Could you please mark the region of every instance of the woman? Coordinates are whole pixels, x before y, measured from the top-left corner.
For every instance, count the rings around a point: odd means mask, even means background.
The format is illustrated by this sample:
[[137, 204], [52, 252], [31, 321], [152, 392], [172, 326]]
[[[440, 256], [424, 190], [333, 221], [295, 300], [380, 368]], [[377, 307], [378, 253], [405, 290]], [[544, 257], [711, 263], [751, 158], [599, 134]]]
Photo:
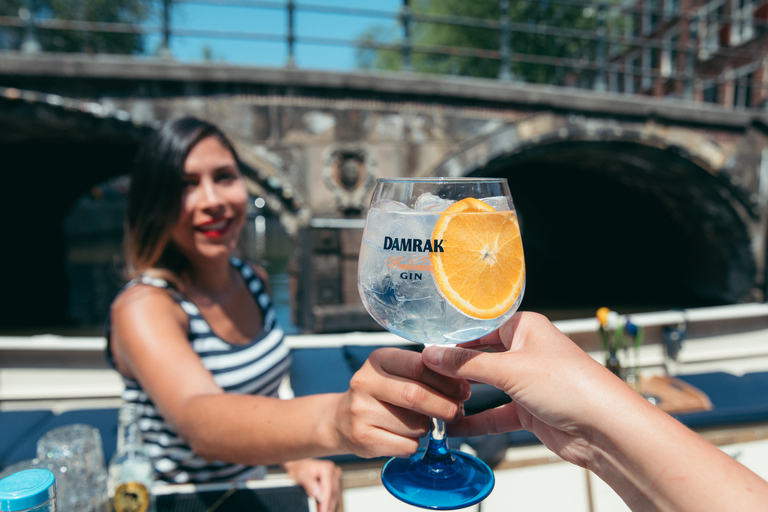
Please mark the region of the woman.
[[210, 481], [260, 477], [267, 465], [279, 464], [319, 502], [321, 512], [334, 510], [340, 498], [340, 471], [332, 463], [308, 458], [349, 452], [365, 457], [414, 454], [419, 438], [428, 432], [430, 415], [452, 422], [463, 416], [462, 401], [469, 396], [468, 383], [443, 377], [425, 368], [418, 353], [393, 349], [376, 350], [352, 380], [348, 392], [279, 400], [276, 389], [289, 367], [290, 358], [268, 294], [265, 271], [232, 257], [246, 218], [247, 193], [235, 150], [215, 125], [190, 117], [168, 121], [151, 136], [137, 158], [128, 200], [126, 248], [130, 282], [113, 302], [108, 329], [108, 358], [125, 379], [124, 399], [143, 405], [142, 429], [160, 480], [173, 483]]

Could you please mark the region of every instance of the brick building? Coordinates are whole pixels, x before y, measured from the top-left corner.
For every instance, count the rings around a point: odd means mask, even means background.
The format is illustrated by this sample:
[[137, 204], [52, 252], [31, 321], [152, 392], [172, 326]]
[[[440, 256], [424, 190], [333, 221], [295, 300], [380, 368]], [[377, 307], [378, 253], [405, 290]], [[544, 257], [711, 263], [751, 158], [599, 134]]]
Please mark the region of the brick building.
[[609, 91], [692, 100], [719, 104], [728, 107], [766, 107], [768, 98], [768, 0], [636, 0], [623, 5], [607, 23], [609, 47], [607, 85]]

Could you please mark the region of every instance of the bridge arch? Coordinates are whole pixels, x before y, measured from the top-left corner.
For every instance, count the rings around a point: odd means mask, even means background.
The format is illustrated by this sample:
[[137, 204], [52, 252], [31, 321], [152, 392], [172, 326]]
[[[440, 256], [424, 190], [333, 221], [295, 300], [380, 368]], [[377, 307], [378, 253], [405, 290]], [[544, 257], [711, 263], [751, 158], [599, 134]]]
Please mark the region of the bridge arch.
[[[212, 118], [242, 145], [249, 190], [267, 199], [265, 207], [289, 225], [300, 225], [307, 212], [331, 213], [333, 193], [322, 186], [322, 150], [331, 143], [357, 141], [371, 144], [381, 164], [381, 176], [444, 175], [500, 175], [509, 177], [525, 224], [532, 283], [524, 306], [544, 310], [572, 304], [574, 296], [617, 307], [634, 302], [660, 308], [744, 300], [752, 292], [765, 291], [767, 206], [768, 124], [763, 111], [727, 110], [710, 106], [537, 86], [448, 77], [324, 73], [197, 65], [193, 66], [59, 55], [11, 58], [0, 91], [0, 147], [7, 169], [4, 184], [15, 193], [2, 204], [9, 217], [28, 211], [23, 251], [5, 251], [3, 266], [17, 269], [8, 290], [29, 292], [0, 315], [0, 325], [12, 325], [29, 311], [29, 322], [40, 324], [40, 311], [61, 311], [66, 245], [56, 221], [96, 182], [126, 173], [129, 161], [151, 121], [188, 112]], [[50, 307], [41, 307], [35, 289], [52, 289]], [[333, 126], [307, 122], [307, 112], [320, 112]], [[616, 272], [626, 281], [612, 287], [599, 279]], [[637, 271], [623, 277], [621, 264]], [[342, 296], [357, 297], [353, 285]]]
[[[66, 98], [55, 95], [0, 87], [0, 102], [10, 110], [0, 117], [0, 152], [3, 156], [3, 186], [8, 191], [1, 205], [8, 218], [16, 218], [23, 211], [24, 227], [14, 241], [17, 251], [4, 251], [2, 258], [3, 268], [14, 268], [4, 282], [6, 293], [16, 299], [0, 313], [0, 325], [9, 328], [31, 325], [100, 325], [110, 301], [123, 282], [119, 274], [122, 236], [122, 215], [129, 174], [138, 147], [156, 125], [156, 121], [137, 117], [124, 110], [106, 107], [99, 102]], [[242, 160], [248, 191], [265, 199], [265, 210], [278, 218], [284, 231], [295, 240], [300, 226], [309, 216], [302, 200], [288, 183], [279, 167], [270, 163], [268, 152], [261, 156], [243, 142], [234, 140]]]
[[[536, 115], [472, 140], [434, 169], [433, 175], [458, 176], [499, 176], [508, 178], [521, 221], [530, 280], [523, 306], [532, 309], [607, 306], [625, 310], [666, 307], [688, 307], [737, 302], [751, 297], [757, 270], [751, 242], [757, 219], [746, 197], [721, 176], [727, 155], [715, 143], [694, 132], [688, 137], [669, 137], [664, 126], [649, 122], [633, 124], [613, 120], [551, 114]], [[627, 276], [621, 280], [611, 279], [613, 275]]]

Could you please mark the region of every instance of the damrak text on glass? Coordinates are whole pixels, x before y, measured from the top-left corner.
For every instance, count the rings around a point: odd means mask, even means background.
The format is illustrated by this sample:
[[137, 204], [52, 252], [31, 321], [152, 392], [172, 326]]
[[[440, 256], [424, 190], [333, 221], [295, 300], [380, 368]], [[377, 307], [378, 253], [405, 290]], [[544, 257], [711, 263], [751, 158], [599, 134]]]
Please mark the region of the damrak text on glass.
[[445, 252], [442, 246], [444, 239], [428, 239], [394, 238], [387, 236], [384, 238], [383, 249], [385, 250], [409, 252]]

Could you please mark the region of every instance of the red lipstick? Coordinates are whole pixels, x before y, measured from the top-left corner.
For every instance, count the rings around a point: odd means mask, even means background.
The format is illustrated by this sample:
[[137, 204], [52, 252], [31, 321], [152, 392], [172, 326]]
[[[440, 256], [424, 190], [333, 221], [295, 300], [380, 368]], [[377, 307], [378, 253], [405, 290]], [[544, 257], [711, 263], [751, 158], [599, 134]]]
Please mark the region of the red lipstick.
[[200, 233], [209, 238], [218, 238], [224, 236], [229, 230], [232, 224], [231, 219], [217, 219], [208, 221], [196, 226], [196, 228]]

